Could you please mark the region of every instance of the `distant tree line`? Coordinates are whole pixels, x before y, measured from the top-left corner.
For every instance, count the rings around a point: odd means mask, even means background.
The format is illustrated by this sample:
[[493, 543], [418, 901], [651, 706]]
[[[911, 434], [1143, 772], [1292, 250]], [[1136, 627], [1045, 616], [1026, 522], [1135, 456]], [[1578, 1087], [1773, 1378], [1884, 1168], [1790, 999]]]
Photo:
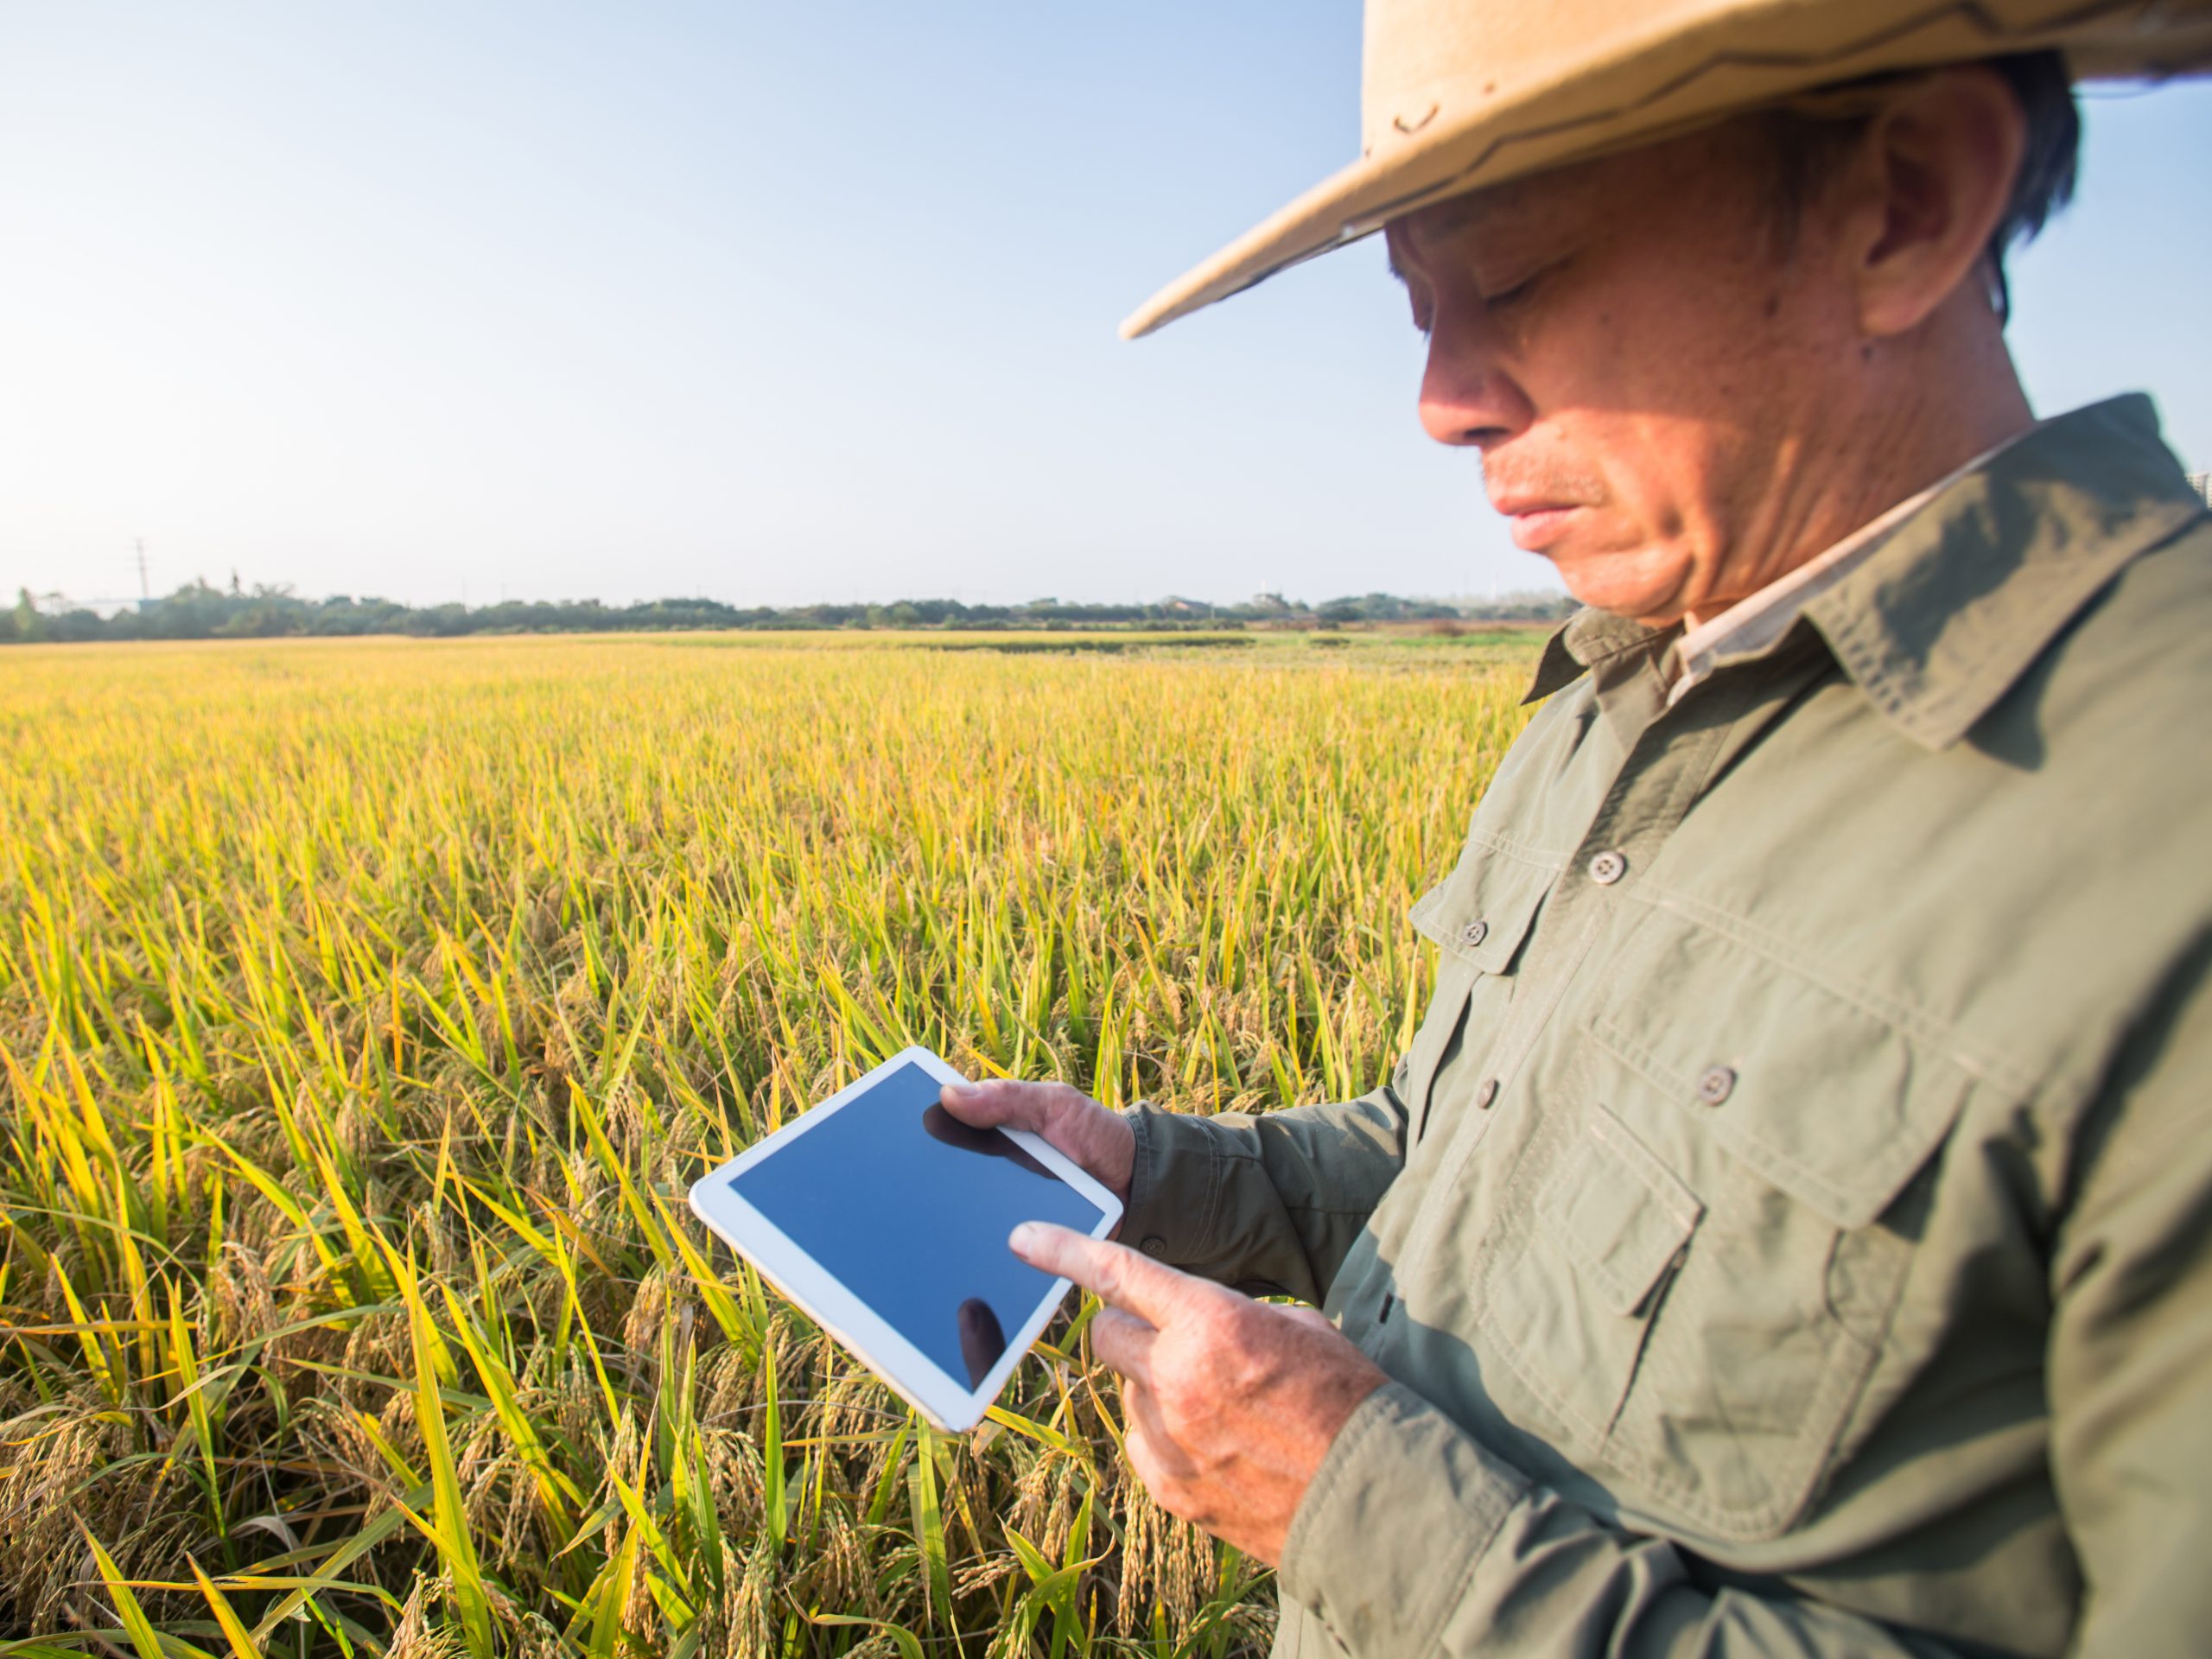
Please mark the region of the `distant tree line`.
[[21, 589], [14, 609], [0, 617], [0, 643], [382, 635], [450, 637], [477, 634], [637, 631], [917, 628], [1004, 629], [1178, 629], [1252, 626], [1327, 627], [1382, 622], [1552, 620], [1570, 613], [1573, 603], [1563, 595], [1539, 593], [1471, 602], [1408, 599], [1381, 593], [1334, 599], [1317, 607], [1266, 593], [1243, 603], [1222, 606], [1172, 597], [1143, 604], [1074, 604], [1046, 597], [1014, 606], [968, 604], [944, 599], [901, 601], [889, 604], [820, 604], [788, 607], [736, 607], [706, 599], [667, 599], [616, 607], [596, 601], [508, 601], [473, 607], [456, 603], [416, 607], [379, 598], [300, 598], [285, 586], [214, 587], [201, 579], [168, 595], [104, 614], [51, 594], [40, 599]]

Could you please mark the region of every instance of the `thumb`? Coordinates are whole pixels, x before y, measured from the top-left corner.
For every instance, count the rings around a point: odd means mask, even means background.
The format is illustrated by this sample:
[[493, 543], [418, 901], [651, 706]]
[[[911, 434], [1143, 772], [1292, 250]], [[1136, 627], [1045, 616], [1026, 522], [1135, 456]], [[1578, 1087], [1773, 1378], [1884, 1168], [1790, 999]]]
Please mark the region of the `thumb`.
[[1076, 1095], [1067, 1085], [1006, 1079], [990, 1079], [971, 1084], [946, 1084], [941, 1091], [940, 1101], [949, 1113], [963, 1122], [976, 1128], [1005, 1127], [1042, 1134], [1061, 1105], [1060, 1094]]

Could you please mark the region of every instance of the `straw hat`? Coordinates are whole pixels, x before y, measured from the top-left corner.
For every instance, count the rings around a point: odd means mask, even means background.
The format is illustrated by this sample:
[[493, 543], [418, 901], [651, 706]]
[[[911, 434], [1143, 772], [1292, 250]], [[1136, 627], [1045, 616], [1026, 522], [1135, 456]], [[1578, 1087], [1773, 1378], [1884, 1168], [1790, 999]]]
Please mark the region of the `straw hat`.
[[1418, 206], [1609, 150], [1629, 147], [1826, 84], [1870, 74], [2055, 48], [2063, 49], [2075, 78], [2163, 78], [2212, 67], [2212, 0], [1366, 0], [1361, 156], [1155, 296], [1122, 325], [1123, 337], [1135, 338], [1300, 261], [1365, 236]]

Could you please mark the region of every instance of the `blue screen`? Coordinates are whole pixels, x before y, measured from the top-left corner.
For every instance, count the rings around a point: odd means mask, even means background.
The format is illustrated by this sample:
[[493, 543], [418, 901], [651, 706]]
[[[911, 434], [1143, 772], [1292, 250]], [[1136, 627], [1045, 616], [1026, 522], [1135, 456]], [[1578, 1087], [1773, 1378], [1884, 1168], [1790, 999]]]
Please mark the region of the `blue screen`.
[[732, 1189], [849, 1288], [858, 1299], [949, 1375], [976, 1387], [1049, 1292], [1052, 1278], [1020, 1261], [1006, 1243], [1012, 1228], [1024, 1220], [1050, 1221], [1090, 1234], [1103, 1219], [1103, 1211], [999, 1130], [963, 1126], [941, 1106], [939, 1081], [910, 1062], [734, 1178]]

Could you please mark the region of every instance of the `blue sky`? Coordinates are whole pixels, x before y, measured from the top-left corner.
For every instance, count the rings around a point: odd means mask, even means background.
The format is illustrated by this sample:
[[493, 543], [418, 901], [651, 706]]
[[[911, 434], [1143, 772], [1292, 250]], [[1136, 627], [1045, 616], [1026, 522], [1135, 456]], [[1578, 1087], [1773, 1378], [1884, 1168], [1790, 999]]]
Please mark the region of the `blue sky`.
[[[1114, 6], [683, 3], [43, 3], [0, 2], [0, 584], [92, 598], [136, 593], [133, 540], [144, 537], [157, 592], [197, 575], [410, 600], [707, 594], [746, 603], [950, 594], [981, 599], [1476, 592], [1547, 583], [1549, 568], [1513, 548], [1484, 503], [1473, 465], [1420, 436], [1413, 402], [1421, 346], [1372, 243], [1313, 264], [1141, 343], [1119, 342], [1115, 324], [1148, 293], [1356, 151], [1358, 16], [1351, 0], [1126, 0]], [[2196, 467], [2212, 464], [2212, 217], [2202, 211], [2212, 89], [2202, 84], [2089, 101], [2082, 202], [2014, 264], [2014, 351], [2044, 412], [2139, 385], [2159, 395], [2171, 441]]]

